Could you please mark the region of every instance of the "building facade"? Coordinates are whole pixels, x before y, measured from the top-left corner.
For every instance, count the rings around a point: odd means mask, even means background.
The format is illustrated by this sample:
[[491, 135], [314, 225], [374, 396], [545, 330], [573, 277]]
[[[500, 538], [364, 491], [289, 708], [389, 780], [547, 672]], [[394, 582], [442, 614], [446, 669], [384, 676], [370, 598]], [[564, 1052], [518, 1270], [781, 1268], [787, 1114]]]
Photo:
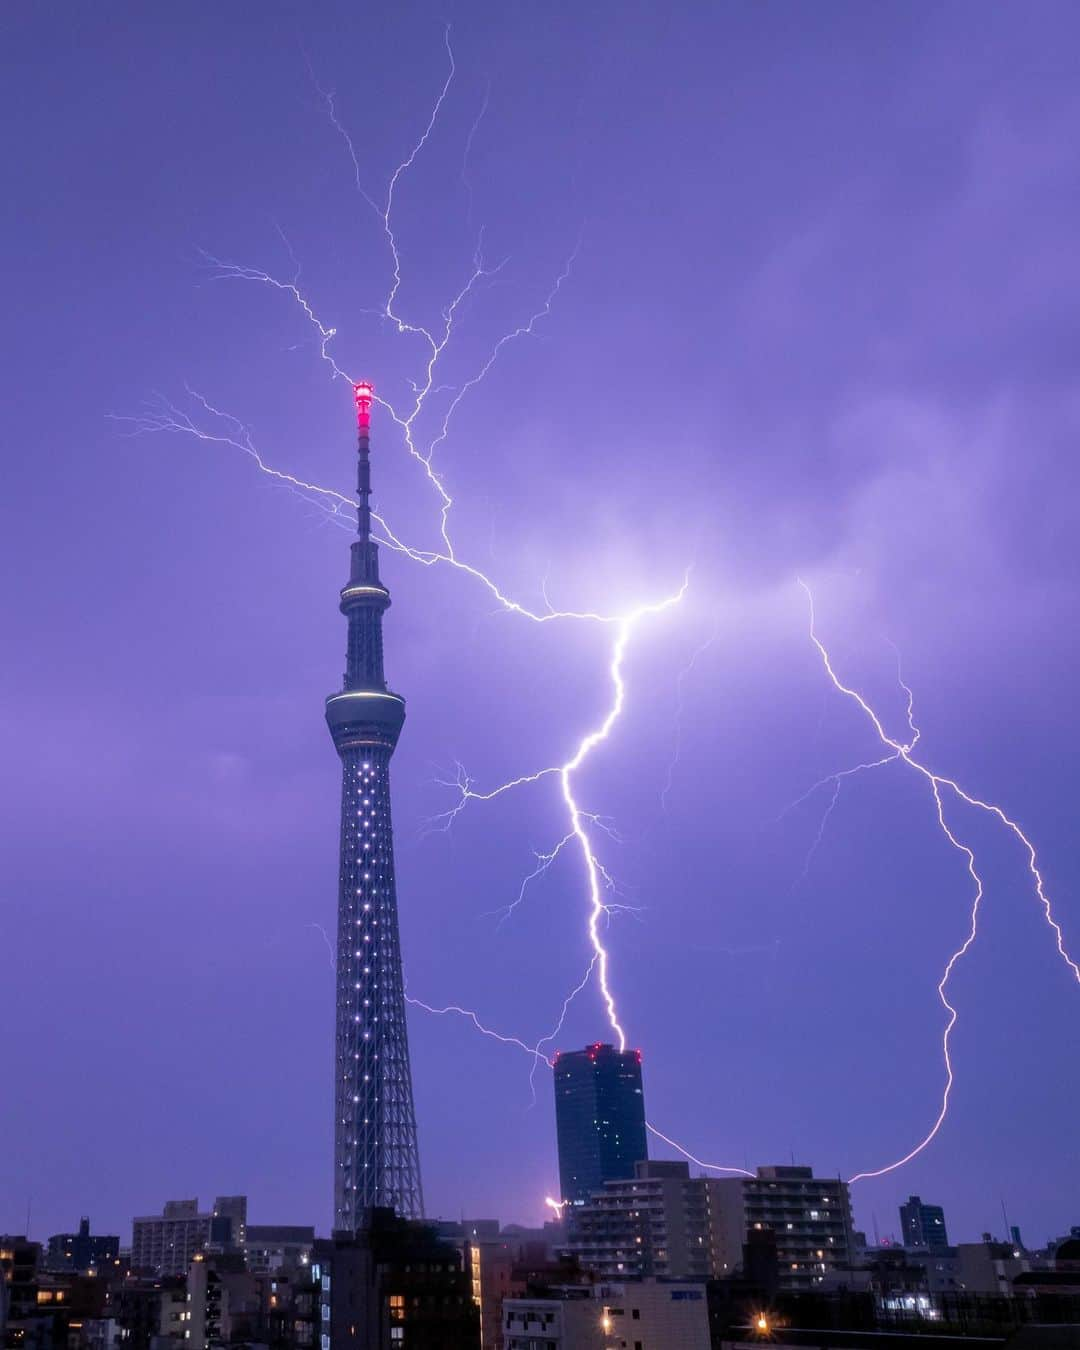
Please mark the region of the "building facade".
[[119, 1259], [119, 1249], [120, 1241], [118, 1236], [91, 1235], [89, 1218], [82, 1217], [78, 1232], [73, 1234], [60, 1234], [49, 1237], [46, 1244], [45, 1269], [52, 1272], [81, 1271], [97, 1270], [113, 1264]]
[[188, 1350], [205, 1350], [238, 1342], [260, 1342], [264, 1331], [264, 1300], [259, 1278], [246, 1270], [242, 1253], [231, 1253], [223, 1256], [196, 1256], [187, 1277], [185, 1344]]
[[783, 1292], [810, 1291], [827, 1283], [834, 1271], [850, 1269], [853, 1263], [853, 1229], [848, 1185], [837, 1179], [815, 1178], [809, 1166], [764, 1166], [751, 1178], [710, 1179], [708, 1183], [715, 1269], [725, 1273], [741, 1269], [744, 1246], [755, 1232], [771, 1231], [775, 1234], [779, 1289]]
[[609, 1181], [580, 1208], [575, 1209], [566, 1250], [599, 1279], [622, 1280], [647, 1276], [704, 1279], [713, 1277], [713, 1247], [710, 1220], [708, 1182], [705, 1178], [691, 1178], [687, 1163], [648, 1160], [636, 1163], [632, 1179]]
[[1031, 1259], [1010, 1244], [999, 1242], [986, 1235], [981, 1243], [959, 1243], [956, 1248], [958, 1283], [963, 1290], [970, 1293], [1008, 1297], [1012, 1292], [1013, 1280], [1032, 1269]]
[[557, 1054], [553, 1065], [561, 1200], [575, 1206], [583, 1204], [608, 1181], [633, 1178], [635, 1163], [648, 1158], [640, 1051], [618, 1051], [611, 1045], [596, 1043], [582, 1050]]
[[339, 885], [336, 969], [334, 1228], [338, 1232], [355, 1233], [371, 1207], [392, 1207], [402, 1216], [421, 1217], [423, 1209], [406, 1021], [397, 909], [389, 777], [390, 761], [405, 718], [405, 701], [387, 688], [383, 666], [382, 619], [391, 599], [379, 577], [377, 544], [371, 539], [369, 434], [372, 386], [358, 383], [354, 389], [358, 420], [358, 538], [352, 543], [350, 578], [341, 592], [340, 608], [349, 622], [344, 688], [326, 700], [326, 719], [342, 764]]
[[594, 1287], [552, 1290], [550, 1296], [507, 1299], [503, 1305], [504, 1350], [710, 1350], [711, 1341], [705, 1285], [648, 1280], [627, 1283], [604, 1283]]
[[473, 1300], [468, 1273], [463, 1268], [461, 1252], [424, 1223], [400, 1218], [388, 1209], [377, 1208], [362, 1217], [356, 1234], [316, 1240], [311, 1260], [311, 1277], [318, 1294], [316, 1335], [319, 1350], [480, 1350], [479, 1312]]
[[903, 1246], [910, 1248], [924, 1249], [931, 1252], [942, 1251], [949, 1247], [943, 1207], [923, 1204], [920, 1197], [913, 1194], [899, 1210]]
[[131, 1264], [133, 1269], [164, 1275], [186, 1275], [196, 1254], [209, 1250], [228, 1251], [243, 1247], [246, 1227], [246, 1196], [230, 1196], [216, 1198], [212, 1211], [200, 1212], [197, 1199], [168, 1201], [161, 1215], [135, 1217], [133, 1221]]
[[309, 1264], [315, 1238], [314, 1227], [284, 1225], [247, 1225], [244, 1250], [247, 1269], [254, 1273], [274, 1274], [284, 1272], [297, 1272]]

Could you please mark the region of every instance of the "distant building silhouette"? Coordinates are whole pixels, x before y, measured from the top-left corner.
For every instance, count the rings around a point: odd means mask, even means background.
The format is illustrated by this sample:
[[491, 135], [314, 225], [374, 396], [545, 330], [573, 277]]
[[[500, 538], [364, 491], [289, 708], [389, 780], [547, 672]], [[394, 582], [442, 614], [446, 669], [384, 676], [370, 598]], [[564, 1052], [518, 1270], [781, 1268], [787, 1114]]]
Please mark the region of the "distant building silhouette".
[[585, 1202], [608, 1181], [633, 1178], [635, 1164], [648, 1158], [640, 1051], [617, 1051], [613, 1045], [596, 1043], [580, 1051], [558, 1053], [555, 1058], [554, 1079], [561, 1200], [577, 1205]]
[[52, 1235], [47, 1241], [45, 1261], [45, 1269], [51, 1272], [86, 1272], [91, 1269], [97, 1270], [118, 1260], [120, 1241], [119, 1236], [91, 1235], [89, 1218], [82, 1217], [77, 1233]]
[[443, 1350], [480, 1350], [479, 1312], [459, 1250], [424, 1222], [399, 1218], [389, 1209], [375, 1208], [358, 1215], [357, 1235], [341, 1234], [315, 1242], [310, 1269], [318, 1297], [319, 1316], [312, 1343], [324, 1350]]
[[910, 1248], [918, 1248], [933, 1252], [942, 1250], [949, 1246], [943, 1207], [924, 1204], [919, 1196], [913, 1194], [899, 1210], [903, 1246]]

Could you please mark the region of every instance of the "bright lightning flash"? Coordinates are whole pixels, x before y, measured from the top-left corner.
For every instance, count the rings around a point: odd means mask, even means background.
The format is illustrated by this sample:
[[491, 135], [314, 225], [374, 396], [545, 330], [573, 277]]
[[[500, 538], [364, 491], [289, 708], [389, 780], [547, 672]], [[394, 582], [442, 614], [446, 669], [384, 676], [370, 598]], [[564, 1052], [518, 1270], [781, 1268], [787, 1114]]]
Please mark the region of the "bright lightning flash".
[[610, 878], [598, 859], [588, 828], [598, 818], [582, 808], [574, 793], [574, 776], [597, 747], [607, 740], [625, 705], [626, 691], [624, 664], [627, 646], [639, 622], [676, 604], [683, 598], [688, 584], [687, 577], [678, 591], [664, 600], [642, 606], [618, 620], [609, 668], [613, 699], [601, 724], [583, 737], [573, 755], [563, 763], [549, 766], [506, 782], [485, 792], [475, 792], [467, 775], [459, 775], [459, 801], [444, 817], [448, 826], [470, 801], [490, 801], [518, 787], [536, 783], [549, 776], [557, 776], [571, 830], [549, 855], [542, 855], [541, 868], [546, 867], [565, 845], [575, 839], [580, 850], [587, 883], [588, 906], [586, 927], [607, 1018], [622, 1051], [626, 1049], [627, 1037], [619, 1015], [610, 977], [610, 955], [601, 938], [600, 921], [611, 916], [612, 907], [604, 902], [601, 885], [610, 883]]
[[[595, 974], [609, 1024], [622, 1050], [628, 1042], [613, 990], [610, 954], [601, 936], [601, 923], [622, 907], [604, 902], [601, 886], [615, 886], [596, 853], [592, 830], [607, 829], [601, 817], [582, 808], [575, 791], [575, 774], [609, 737], [626, 704], [625, 662], [630, 642], [648, 619], [679, 604], [687, 590], [689, 575], [668, 596], [616, 613], [581, 610], [534, 609], [505, 593], [491, 576], [458, 553], [451, 532], [452, 497], [434, 459], [464, 398], [487, 376], [507, 344], [532, 334], [537, 324], [548, 315], [577, 255], [575, 247], [542, 304], [523, 322], [499, 338], [471, 376], [457, 387], [435, 384], [440, 363], [454, 335], [459, 314], [472, 295], [504, 265], [486, 266], [482, 253], [482, 233], [467, 278], [442, 313], [442, 324], [434, 328], [410, 321], [397, 308], [404, 273], [401, 253], [394, 227], [395, 194], [401, 182], [427, 144], [452, 85], [456, 68], [447, 28], [446, 41], [449, 70], [422, 134], [392, 174], [381, 206], [363, 188], [357, 151], [335, 108], [333, 94], [321, 90], [332, 126], [345, 142], [355, 172], [357, 191], [379, 218], [392, 263], [392, 281], [379, 313], [403, 336], [419, 340], [425, 352], [420, 379], [411, 381], [411, 403], [400, 409], [381, 396], [374, 399], [400, 429], [408, 455], [420, 465], [437, 499], [439, 543], [431, 549], [404, 543], [381, 513], [372, 512], [377, 541], [425, 566], [443, 565], [471, 577], [507, 611], [538, 624], [572, 620], [612, 627], [613, 633], [608, 670], [612, 697], [601, 723], [583, 735], [568, 759], [517, 778], [487, 792], [476, 792], [462, 770], [455, 785], [461, 799], [442, 819], [447, 828], [469, 801], [485, 801], [548, 777], [557, 778], [567, 823], [566, 834], [552, 850], [538, 855], [538, 869], [524, 880], [513, 910], [527, 887], [566, 848], [576, 846], [583, 865], [586, 894], [585, 925], [590, 957], [584, 976], [564, 999], [555, 1028], [532, 1047], [522, 1039], [493, 1031], [473, 1012], [454, 1003], [439, 1008], [411, 997], [408, 1001], [435, 1014], [463, 1016], [485, 1035], [530, 1054], [534, 1065], [552, 1062], [541, 1049], [560, 1033], [570, 1005]], [[115, 418], [131, 425], [131, 434], [155, 432], [183, 435], [237, 449], [252, 459], [259, 471], [282, 483], [322, 510], [335, 523], [348, 526], [357, 503], [340, 492], [273, 467], [260, 453], [247, 426], [190, 388], [186, 392], [198, 409], [195, 416], [161, 397], [140, 416]], [[317, 352], [335, 381], [357, 384], [330, 352], [338, 329], [324, 323], [299, 285], [299, 267], [288, 282], [265, 271], [203, 254], [217, 278], [249, 281], [272, 288], [300, 309], [303, 320], [315, 330]], [[425, 445], [418, 444], [417, 418], [447, 392], [436, 433]]]
[[[832, 780], [838, 785], [842, 777], [898, 760], [920, 774], [930, 786], [938, 825], [948, 844], [963, 857], [974, 888], [968, 935], [947, 962], [936, 992], [948, 1015], [941, 1042], [946, 1075], [940, 1111], [927, 1134], [903, 1157], [879, 1169], [856, 1173], [849, 1182], [881, 1176], [900, 1168], [924, 1150], [937, 1134], [946, 1118], [954, 1077], [949, 1041], [958, 1016], [956, 1008], [950, 1003], [946, 991], [953, 970], [975, 941], [980, 907], [984, 889], [972, 849], [959, 839], [946, 820], [943, 795], [946, 790], [964, 803], [998, 819], [1024, 847], [1038, 902], [1055, 937], [1057, 950], [1079, 984], [1080, 968], [1065, 949], [1062, 930], [1054, 916], [1033, 844], [1013, 819], [999, 806], [966, 792], [955, 780], [932, 771], [912, 754], [920, 737], [913, 720], [913, 692], [899, 679], [907, 697], [908, 741], [891, 738], [874, 709], [859, 692], [844, 683], [838, 675], [827, 650], [817, 633], [813, 595], [808, 585], [800, 578], [799, 583], [806, 595], [809, 608], [809, 635], [821, 658], [825, 672], [835, 688], [862, 709], [883, 746], [890, 752], [880, 759], [822, 780], [813, 790]], [[826, 813], [826, 819], [835, 804], [835, 794]]]

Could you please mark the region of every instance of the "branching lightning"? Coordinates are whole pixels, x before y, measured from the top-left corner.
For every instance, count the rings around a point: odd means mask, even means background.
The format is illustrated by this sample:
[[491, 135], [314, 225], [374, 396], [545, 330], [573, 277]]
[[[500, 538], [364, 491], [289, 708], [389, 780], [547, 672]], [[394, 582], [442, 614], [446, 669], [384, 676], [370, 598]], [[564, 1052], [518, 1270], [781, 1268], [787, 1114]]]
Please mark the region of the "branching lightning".
[[974, 887], [968, 934], [962, 944], [950, 956], [936, 990], [948, 1016], [941, 1041], [946, 1077], [940, 1110], [928, 1133], [903, 1157], [881, 1168], [856, 1173], [849, 1182], [885, 1175], [908, 1163], [931, 1143], [945, 1120], [955, 1075], [950, 1052], [950, 1037], [958, 1017], [957, 1009], [950, 1003], [946, 991], [952, 972], [974, 943], [984, 888], [973, 850], [957, 836], [946, 820], [942, 794], [945, 788], [964, 803], [998, 819], [1023, 846], [1038, 902], [1054, 935], [1057, 951], [1080, 984], [1080, 968], [1065, 948], [1062, 929], [1054, 917], [1034, 846], [1018, 825], [1000, 806], [968, 793], [955, 780], [932, 771], [911, 753], [921, 737], [913, 718], [913, 692], [904, 682], [898, 666], [898, 679], [907, 697], [908, 741], [891, 738], [876, 712], [858, 691], [844, 683], [838, 675], [827, 650], [817, 633], [813, 594], [801, 577], [799, 583], [806, 595], [809, 609], [809, 636], [820, 656], [827, 676], [837, 690], [857, 705], [872, 725], [879, 741], [891, 752], [880, 759], [823, 780], [810, 791], [824, 784], [898, 759], [922, 776], [930, 786], [939, 828], [950, 846], [962, 855]]
[[[395, 195], [403, 179], [428, 143], [453, 83], [456, 67], [447, 27], [445, 38], [449, 70], [420, 137], [393, 171], [381, 206], [364, 188], [357, 150], [337, 111], [333, 93], [319, 89], [331, 124], [344, 142], [352, 164], [357, 192], [379, 217], [392, 266], [392, 281], [379, 313], [400, 335], [419, 340], [425, 349], [421, 378], [411, 381], [411, 403], [402, 409], [377, 394], [374, 399], [400, 430], [408, 455], [420, 465], [438, 501], [438, 545], [428, 548], [406, 543], [380, 513], [372, 512], [377, 542], [425, 566], [443, 565], [465, 574], [484, 588], [504, 610], [538, 624], [572, 620], [606, 626], [613, 630], [608, 669], [611, 698], [601, 722], [581, 736], [573, 752], [565, 759], [480, 793], [462, 768], [453, 784], [459, 799], [441, 818], [447, 829], [469, 802], [487, 801], [548, 778], [556, 779], [567, 822], [567, 832], [551, 850], [537, 855], [537, 868], [525, 878], [505, 918], [523, 901], [526, 890], [566, 849], [578, 850], [586, 884], [585, 926], [589, 951], [589, 963], [579, 983], [564, 997], [555, 1026], [534, 1045], [486, 1026], [475, 1012], [453, 1003], [439, 1008], [407, 995], [409, 1002], [434, 1014], [462, 1016], [487, 1037], [522, 1050], [533, 1058], [531, 1079], [539, 1062], [552, 1063], [542, 1049], [559, 1035], [572, 1002], [595, 977], [607, 1018], [621, 1050], [628, 1041], [614, 993], [610, 954], [602, 938], [602, 924], [625, 906], [604, 901], [603, 888], [616, 889], [614, 880], [597, 855], [592, 831], [611, 831], [603, 818], [581, 806], [575, 787], [576, 774], [610, 736], [626, 705], [625, 665], [630, 642], [647, 620], [680, 603], [688, 587], [689, 573], [669, 595], [617, 613], [554, 608], [544, 595], [546, 609], [535, 609], [508, 595], [489, 574], [458, 553], [451, 533], [452, 496], [433, 458], [448, 437], [452, 421], [465, 396], [486, 378], [508, 344], [530, 335], [550, 311], [574, 264], [581, 243], [576, 244], [543, 301], [527, 319], [501, 336], [472, 374], [457, 387], [435, 384], [440, 361], [454, 336], [457, 317], [472, 294], [504, 264], [485, 265], [481, 234], [469, 273], [434, 329], [410, 320], [397, 308], [405, 270], [394, 224]], [[307, 498], [341, 526], [353, 524], [356, 502], [344, 494], [272, 466], [257, 447], [248, 426], [188, 386], [194, 413], [160, 397], [139, 416], [116, 418], [129, 425], [132, 433], [177, 433], [239, 450], [254, 462], [258, 470]], [[304, 321], [314, 329], [318, 354], [334, 381], [357, 384], [331, 352], [338, 329], [324, 322], [301, 287], [298, 264], [290, 281], [262, 269], [203, 254], [216, 279], [249, 281], [275, 290], [300, 309]], [[449, 392], [434, 435], [425, 445], [418, 443], [417, 419], [439, 395]], [[470, 146], [487, 104], [487, 98], [469, 134]]]
[[627, 1045], [626, 1032], [621, 1022], [610, 978], [610, 956], [600, 936], [600, 920], [610, 916], [612, 907], [603, 901], [602, 885], [611, 881], [598, 858], [587, 825], [596, 822], [596, 815], [581, 808], [574, 791], [574, 776], [598, 745], [607, 740], [625, 705], [626, 691], [624, 664], [627, 646], [638, 623], [643, 619], [673, 606], [681, 600], [688, 585], [687, 577], [678, 591], [664, 600], [641, 606], [618, 621], [609, 669], [613, 695], [607, 713], [601, 724], [582, 738], [572, 756], [561, 764], [547, 766], [483, 792], [474, 791], [471, 779], [460, 768], [458, 782], [459, 800], [445, 816], [449, 825], [471, 801], [490, 801], [516, 788], [536, 783], [549, 776], [557, 776], [571, 829], [556, 848], [552, 856], [574, 839], [578, 843], [587, 881], [588, 899], [587, 932], [596, 967], [598, 983], [609, 1023], [622, 1051]]
[[[573, 856], [582, 870], [587, 967], [562, 1001], [553, 1028], [536, 1042], [491, 1029], [474, 1011], [455, 1003], [437, 1006], [407, 995], [409, 1003], [436, 1015], [462, 1017], [483, 1035], [530, 1056], [532, 1085], [538, 1065], [551, 1065], [548, 1049], [561, 1031], [573, 1002], [593, 981], [618, 1048], [626, 1049], [627, 1035], [605, 931], [612, 914], [628, 907], [609, 901], [616, 884], [598, 854], [598, 835], [610, 830], [605, 818], [583, 806], [579, 776], [613, 735], [628, 701], [626, 665], [630, 646], [651, 619], [680, 604], [687, 590], [689, 573], [664, 596], [615, 612], [554, 607], [542, 586], [543, 606], [528, 604], [506, 592], [495, 578], [457, 548], [452, 527], [454, 500], [435, 456], [446, 443], [461, 403], [487, 377], [508, 345], [533, 334], [550, 313], [574, 265], [580, 244], [574, 246], [542, 302], [527, 319], [503, 334], [459, 384], [441, 384], [444, 357], [454, 340], [462, 313], [505, 264], [485, 260], [481, 231], [472, 259], [438, 323], [426, 325], [407, 317], [401, 299], [406, 273], [395, 218], [396, 200], [404, 179], [429, 144], [453, 85], [457, 67], [446, 29], [447, 73], [422, 132], [391, 173], [380, 201], [364, 188], [360, 156], [330, 94], [320, 89], [330, 123], [348, 151], [358, 194], [377, 217], [390, 262], [389, 290], [375, 314], [421, 352], [417, 377], [409, 381], [410, 395], [401, 406], [380, 395], [374, 400], [399, 430], [407, 455], [419, 466], [434, 497], [432, 544], [406, 542], [383, 514], [373, 512], [377, 542], [425, 567], [442, 566], [471, 578], [505, 611], [539, 625], [557, 622], [592, 623], [610, 631], [606, 708], [596, 724], [571, 738], [566, 756], [481, 791], [462, 767], [447, 785], [456, 796], [437, 824], [449, 830], [465, 808], [552, 780], [566, 823], [559, 841], [536, 855], [536, 866], [522, 881], [515, 899], [500, 912], [503, 924], [524, 901], [528, 890], [563, 855]], [[973, 887], [968, 933], [947, 962], [936, 991], [947, 1016], [942, 1036], [945, 1083], [938, 1115], [924, 1137], [904, 1157], [876, 1170], [855, 1173], [852, 1182], [892, 1172], [918, 1156], [937, 1135], [947, 1115], [954, 1077], [950, 1040], [959, 1013], [948, 995], [952, 973], [975, 941], [984, 888], [973, 850], [946, 817], [956, 799], [999, 820], [1024, 848], [1035, 893], [1062, 958], [1080, 984], [1080, 967], [1067, 952], [1030, 839], [1001, 807], [968, 793], [953, 779], [932, 771], [915, 753], [920, 741], [912, 693], [897, 665], [897, 678], [907, 697], [905, 734], [894, 739], [864, 696], [841, 680], [816, 629], [813, 595], [802, 581], [809, 607], [809, 634], [833, 688], [860, 707], [879, 739], [881, 755], [823, 778], [799, 799], [799, 803], [828, 784], [832, 791], [800, 880], [805, 879], [848, 777], [900, 762], [928, 783], [939, 829], [950, 847], [961, 856]], [[186, 407], [161, 397], [139, 416], [123, 419], [134, 433], [175, 433], [243, 452], [260, 472], [311, 502], [336, 525], [354, 525], [356, 504], [351, 497], [273, 466], [260, 451], [248, 426], [189, 387]], [[290, 280], [206, 254], [205, 259], [217, 279], [249, 281], [269, 288], [296, 307], [333, 382], [357, 383], [333, 355], [338, 329], [325, 322], [301, 286], [297, 264]], [[745, 1169], [703, 1161], [650, 1122], [649, 1132], [696, 1165], [713, 1172], [754, 1175]], [[472, 198], [466, 172], [469, 150], [488, 103], [487, 97], [470, 131], [462, 163], [462, 185]], [[716, 639], [716, 633], [695, 652], [679, 677], [679, 692], [698, 658]], [[665, 805], [679, 753], [679, 727], [662, 799]], [[564, 1203], [547, 1196], [548, 1207], [560, 1215]]]

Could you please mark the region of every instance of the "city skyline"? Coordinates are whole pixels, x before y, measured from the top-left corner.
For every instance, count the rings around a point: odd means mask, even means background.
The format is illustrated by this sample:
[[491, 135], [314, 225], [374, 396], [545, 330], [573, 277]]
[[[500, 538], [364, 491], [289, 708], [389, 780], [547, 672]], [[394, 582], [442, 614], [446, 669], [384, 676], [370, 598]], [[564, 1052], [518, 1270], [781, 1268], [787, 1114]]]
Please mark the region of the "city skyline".
[[[650, 1070], [650, 1120], [698, 1157], [741, 1169], [791, 1157], [844, 1178], [902, 1157], [935, 1120], [943, 1082], [941, 969], [966, 926], [972, 892], [928, 805], [895, 765], [801, 800], [821, 780], [880, 750], [855, 709], [829, 687], [808, 634], [802, 574], [814, 589], [818, 629], [843, 671], [900, 734], [897, 651], [930, 764], [1006, 808], [1035, 841], [1067, 943], [1080, 944], [1065, 768], [1080, 737], [1067, 692], [1074, 680], [1071, 405], [1061, 354], [1072, 340], [1058, 194], [1074, 195], [1063, 66], [1005, 15], [969, 29], [955, 17], [877, 16], [847, 6], [774, 35], [746, 15], [687, 21], [648, 40], [602, 16], [561, 16], [549, 26], [452, 14], [456, 73], [430, 142], [400, 186], [403, 304], [434, 323], [467, 275], [479, 225], [490, 270], [463, 311], [459, 388], [505, 333], [545, 308], [474, 391], [439, 454], [453, 491], [456, 537], [508, 590], [556, 607], [620, 614], [673, 593], [690, 569], [680, 605], [653, 617], [626, 650], [625, 708], [576, 783], [614, 887], [599, 929], [630, 1045], [643, 1045]], [[325, 1194], [337, 814], [325, 736], [313, 714], [336, 667], [342, 536], [244, 458], [246, 426], [267, 463], [348, 496], [346, 390], [328, 379], [308, 324], [276, 294], [242, 285], [204, 255], [302, 278], [344, 361], [406, 404], [418, 347], [369, 310], [384, 293], [389, 259], [356, 180], [378, 198], [429, 116], [447, 74], [441, 17], [422, 6], [405, 44], [399, 20], [343, 18], [343, 35], [195, 16], [123, 32], [91, 16], [60, 36], [14, 155], [42, 225], [16, 221], [27, 260], [56, 258], [41, 295], [17, 278], [12, 300], [28, 340], [13, 355], [8, 870], [0, 915], [11, 1002], [31, 1032], [12, 1046], [12, 1075], [24, 1088], [0, 1125], [0, 1229], [67, 1231], [75, 1207], [107, 1230], [169, 1194], [246, 1192], [267, 1197], [263, 1218], [331, 1226]], [[396, 556], [394, 682], [410, 694], [410, 737], [394, 761], [407, 994], [429, 1007], [460, 1009], [544, 1054], [612, 1037], [595, 978], [567, 1008], [590, 959], [581, 869], [567, 853], [520, 888], [566, 831], [558, 793], [516, 793], [454, 809], [459, 762], [480, 790], [565, 761], [610, 706], [610, 631], [527, 623], [453, 571]], [[1016, 842], [965, 815], [987, 896], [981, 934], [949, 988], [958, 1008], [951, 1112], [933, 1146], [852, 1195], [858, 1225], [917, 1193], [943, 1202], [957, 1233], [993, 1228], [1003, 1198], [1024, 1233], [1068, 1231], [1059, 1173], [1072, 1167], [1057, 1122], [1071, 1118], [1077, 990], [1054, 952]], [[479, 1034], [461, 1013], [408, 1015], [429, 1211], [539, 1220], [556, 1179], [554, 1120], [535, 1057]], [[405, 539], [439, 546], [424, 468], [380, 432], [379, 504]], [[231, 442], [129, 435], [155, 391]], [[261, 56], [202, 106], [184, 60], [164, 76], [159, 41], [229, 72], [238, 52]], [[628, 94], [653, 58], [652, 40], [680, 94], [640, 107]], [[79, 90], [82, 41], [100, 42], [104, 93]], [[347, 51], [394, 53], [357, 97]], [[818, 105], [801, 59], [807, 42], [834, 97]], [[151, 153], [166, 133], [192, 172], [170, 175]], [[143, 185], [118, 219], [96, 200], [120, 200], [130, 176]], [[325, 104], [354, 133], [355, 171]], [[66, 1131], [71, 1099], [80, 1102], [77, 1158]]]

